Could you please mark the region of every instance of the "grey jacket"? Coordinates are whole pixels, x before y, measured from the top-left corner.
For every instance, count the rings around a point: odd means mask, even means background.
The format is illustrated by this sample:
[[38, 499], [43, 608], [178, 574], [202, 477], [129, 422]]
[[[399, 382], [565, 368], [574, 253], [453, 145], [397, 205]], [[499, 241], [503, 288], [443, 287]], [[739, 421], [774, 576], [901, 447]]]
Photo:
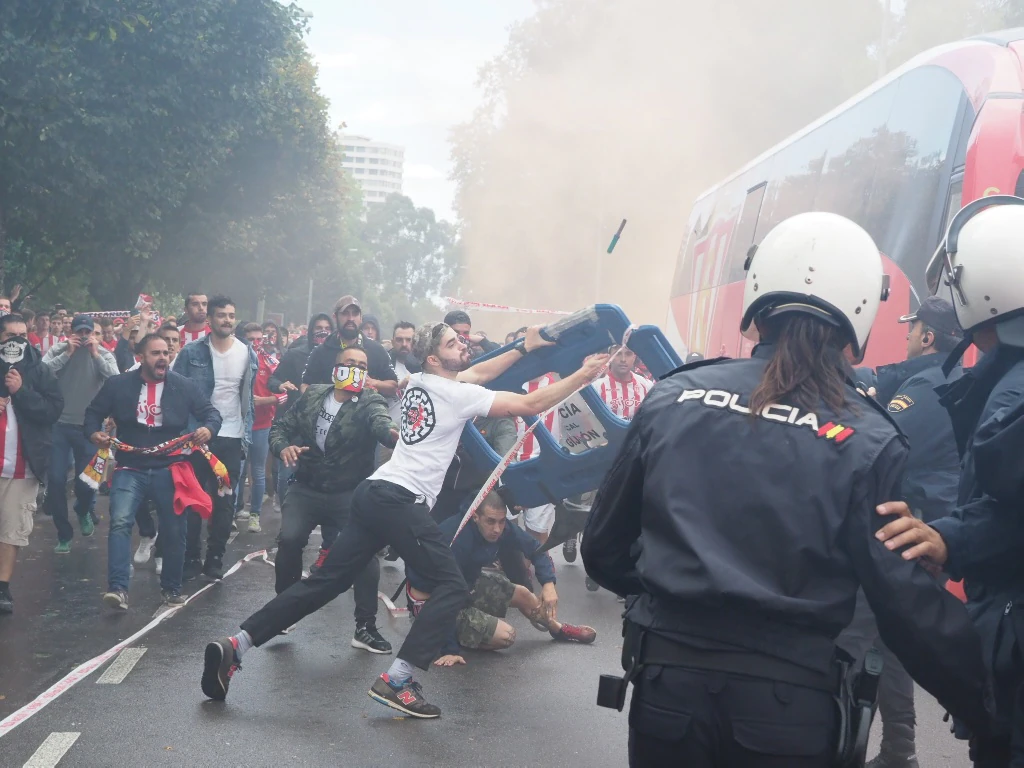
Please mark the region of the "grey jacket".
[[86, 408], [108, 378], [119, 374], [117, 363], [113, 354], [101, 346], [98, 350], [98, 355], [94, 356], [87, 350], [80, 348], [72, 354], [69, 350], [70, 343], [66, 341], [54, 345], [45, 354], [42, 361], [56, 376], [64, 401], [64, 407], [57, 423], [83, 426]]

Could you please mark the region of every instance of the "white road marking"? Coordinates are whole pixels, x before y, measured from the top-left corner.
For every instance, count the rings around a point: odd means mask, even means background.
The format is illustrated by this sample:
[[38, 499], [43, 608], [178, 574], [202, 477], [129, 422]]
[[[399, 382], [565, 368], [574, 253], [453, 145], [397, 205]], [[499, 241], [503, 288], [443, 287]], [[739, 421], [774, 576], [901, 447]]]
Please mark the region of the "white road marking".
[[77, 740], [81, 736], [80, 732], [52, 732], [44, 741], [22, 768], [54, 768]]
[[235, 530], [230, 533], [229, 536], [228, 540], [228, 544], [232, 543], [237, 537], [239, 533], [239, 531]]
[[97, 680], [96, 684], [118, 684], [122, 682], [146, 652], [147, 647], [130, 647], [123, 650]]

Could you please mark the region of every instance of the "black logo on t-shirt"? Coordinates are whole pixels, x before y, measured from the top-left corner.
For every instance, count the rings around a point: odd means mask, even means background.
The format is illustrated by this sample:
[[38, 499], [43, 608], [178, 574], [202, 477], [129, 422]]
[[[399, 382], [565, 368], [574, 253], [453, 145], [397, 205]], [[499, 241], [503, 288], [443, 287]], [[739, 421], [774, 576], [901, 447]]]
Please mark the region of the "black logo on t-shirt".
[[427, 391], [419, 387], [412, 387], [405, 392], [401, 404], [401, 434], [404, 444], [412, 445], [421, 442], [430, 435], [436, 424], [436, 416], [434, 406]]

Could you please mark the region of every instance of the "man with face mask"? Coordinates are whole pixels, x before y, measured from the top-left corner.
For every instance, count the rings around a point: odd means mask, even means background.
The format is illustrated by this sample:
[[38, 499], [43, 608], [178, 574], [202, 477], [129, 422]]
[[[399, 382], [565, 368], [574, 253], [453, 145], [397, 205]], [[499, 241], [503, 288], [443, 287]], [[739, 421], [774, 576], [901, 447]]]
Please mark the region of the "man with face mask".
[[[282, 592], [300, 579], [302, 570], [302, 553], [312, 531], [319, 524], [323, 531], [342, 529], [348, 520], [353, 490], [374, 470], [374, 454], [377, 443], [393, 447], [397, 435], [382, 395], [363, 388], [366, 376], [367, 356], [361, 347], [351, 346], [338, 352], [331, 385], [311, 385], [287, 413], [275, 420], [270, 432], [270, 448], [296, 476], [282, 505], [282, 516], [275, 567], [277, 593]], [[374, 653], [391, 653], [391, 646], [376, 629], [379, 562], [373, 557], [354, 580], [356, 630], [350, 645]]]
[[108, 378], [119, 374], [115, 356], [101, 346], [94, 336], [94, 321], [90, 315], [78, 314], [71, 319], [68, 339], [55, 345], [43, 356], [43, 361], [57, 377], [64, 400], [63, 411], [53, 429], [52, 450], [47, 481], [48, 492], [45, 501], [48, 514], [52, 517], [58, 533], [57, 554], [69, 554], [74, 531], [68, 519], [67, 497], [63, 491], [70, 463], [69, 457], [73, 455], [75, 472], [75, 512], [79, 520], [81, 533], [85, 537], [93, 536], [95, 528], [91, 515], [96, 492], [77, 477], [96, 453], [83, 432], [86, 408]]
[[35, 500], [40, 478], [45, 478], [50, 457], [52, 427], [63, 409], [63, 398], [55, 376], [41, 361], [42, 354], [29, 344], [26, 323], [18, 313], [0, 316], [0, 429], [2, 433], [0, 461], [0, 614], [13, 612], [13, 600], [9, 588], [18, 549], [27, 545], [33, 525], [31, 505]]
[[321, 346], [311, 351], [302, 378], [302, 389], [311, 384], [329, 384], [337, 354], [340, 350], [352, 345], [361, 346], [366, 352], [368, 360], [368, 375], [365, 388], [374, 389], [387, 398], [394, 396], [398, 389], [398, 380], [387, 352], [380, 344], [361, 333], [362, 311], [360, 303], [354, 296], [345, 295], [336, 302], [334, 310], [337, 331], [329, 336]]

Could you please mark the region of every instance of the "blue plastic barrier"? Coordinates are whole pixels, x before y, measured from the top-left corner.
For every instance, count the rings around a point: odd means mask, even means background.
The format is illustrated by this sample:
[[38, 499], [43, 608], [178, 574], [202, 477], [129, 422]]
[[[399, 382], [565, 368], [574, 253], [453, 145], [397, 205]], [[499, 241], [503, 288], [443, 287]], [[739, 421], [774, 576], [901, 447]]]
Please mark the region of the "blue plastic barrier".
[[[503, 474], [502, 481], [511, 491], [516, 502], [526, 508], [554, 502], [596, 489], [613, 462], [628, 425], [610, 411], [591, 386], [580, 393], [606, 431], [607, 445], [592, 448], [581, 454], [571, 455], [541, 423], [533, 433], [541, 447], [541, 455], [524, 462], [513, 463]], [[526, 357], [488, 385], [490, 389], [522, 393], [524, 384], [549, 372], [565, 377], [577, 371], [586, 356], [606, 351], [611, 344], [619, 343], [631, 323], [619, 306], [600, 304], [583, 310], [545, 329], [557, 340], [555, 346], [539, 350]], [[628, 344], [657, 379], [682, 364], [681, 359], [656, 326], [641, 326], [632, 333]], [[490, 473], [502, 458], [490, 446], [471, 422], [465, 429], [462, 440], [464, 454], [477, 469]], [[481, 359], [487, 359], [507, 351], [507, 346]]]

